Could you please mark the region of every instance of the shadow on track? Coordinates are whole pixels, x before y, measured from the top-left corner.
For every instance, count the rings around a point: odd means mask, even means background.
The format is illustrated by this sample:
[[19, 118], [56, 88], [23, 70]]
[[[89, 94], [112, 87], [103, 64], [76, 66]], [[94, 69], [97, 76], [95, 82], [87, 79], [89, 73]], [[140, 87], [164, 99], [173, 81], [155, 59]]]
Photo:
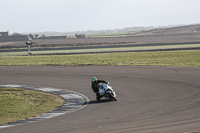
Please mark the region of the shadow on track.
[[88, 105], [89, 104], [100, 104], [105, 103], [112, 102], [112, 101], [105, 99], [103, 99], [99, 101], [95, 100], [89, 101]]

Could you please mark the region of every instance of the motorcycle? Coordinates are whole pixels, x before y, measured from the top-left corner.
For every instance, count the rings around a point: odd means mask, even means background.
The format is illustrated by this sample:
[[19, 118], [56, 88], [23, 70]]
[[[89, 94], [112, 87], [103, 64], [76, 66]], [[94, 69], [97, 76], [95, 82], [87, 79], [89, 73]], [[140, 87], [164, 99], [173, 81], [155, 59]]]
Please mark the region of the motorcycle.
[[[113, 101], [117, 101], [117, 97], [115, 92], [113, 88], [108, 84], [102, 83], [101, 85], [100, 83], [99, 91], [100, 97], [104, 97], [108, 99]], [[98, 101], [101, 99], [97, 99]]]

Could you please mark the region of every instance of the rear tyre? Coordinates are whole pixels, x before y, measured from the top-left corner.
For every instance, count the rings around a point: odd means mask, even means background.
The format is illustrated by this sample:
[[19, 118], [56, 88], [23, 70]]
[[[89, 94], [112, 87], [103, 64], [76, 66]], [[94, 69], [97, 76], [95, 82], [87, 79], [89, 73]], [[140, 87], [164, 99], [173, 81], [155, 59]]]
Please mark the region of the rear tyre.
[[99, 102], [101, 98], [101, 97], [98, 93], [96, 96], [96, 100]]
[[98, 103], [100, 100], [99, 98], [96, 99]]

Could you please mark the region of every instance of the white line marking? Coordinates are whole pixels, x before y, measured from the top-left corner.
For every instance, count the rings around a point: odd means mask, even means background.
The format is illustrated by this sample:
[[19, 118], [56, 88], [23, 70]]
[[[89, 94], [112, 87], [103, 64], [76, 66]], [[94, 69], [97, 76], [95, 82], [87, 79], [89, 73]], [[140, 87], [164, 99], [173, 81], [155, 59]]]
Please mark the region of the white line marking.
[[65, 94], [63, 95], [59, 95], [65, 99], [80, 98], [82, 99], [84, 98], [76, 94]]
[[47, 92], [60, 91], [59, 89], [47, 88], [40, 88], [35, 90], [39, 90], [42, 91]]

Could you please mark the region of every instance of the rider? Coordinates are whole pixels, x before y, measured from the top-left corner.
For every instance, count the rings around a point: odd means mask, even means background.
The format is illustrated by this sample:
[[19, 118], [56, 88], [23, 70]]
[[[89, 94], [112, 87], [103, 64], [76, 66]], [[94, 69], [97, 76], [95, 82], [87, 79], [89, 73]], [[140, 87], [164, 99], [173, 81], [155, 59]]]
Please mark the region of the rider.
[[101, 96], [100, 98], [99, 90], [99, 87], [100, 83], [110, 84], [109, 83], [109, 82], [103, 80], [99, 80], [95, 77], [93, 77], [91, 81], [92, 85], [91, 83], [91, 87], [96, 94], [96, 99], [99, 100], [100, 100]]

